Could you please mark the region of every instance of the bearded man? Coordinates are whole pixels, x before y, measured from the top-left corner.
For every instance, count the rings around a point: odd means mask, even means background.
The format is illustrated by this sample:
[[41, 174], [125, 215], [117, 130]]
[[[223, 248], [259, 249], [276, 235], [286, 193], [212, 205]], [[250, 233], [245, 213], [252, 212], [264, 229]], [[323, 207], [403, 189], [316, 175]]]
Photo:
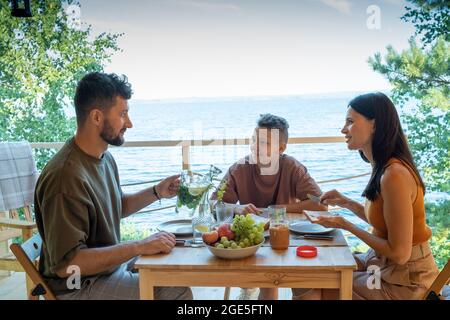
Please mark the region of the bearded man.
[[[157, 200], [175, 196], [179, 185], [179, 176], [168, 177], [158, 184], [134, 194], [124, 194], [121, 190], [117, 166], [111, 154], [107, 150], [109, 145], [119, 146], [123, 144], [125, 131], [133, 127], [128, 113], [129, 109], [128, 102], [132, 94], [131, 86], [125, 77], [109, 74], [94, 72], [84, 76], [78, 84], [74, 100], [77, 120], [77, 132], [49, 162], [43, 170], [36, 185], [35, 196], [35, 213], [38, 230], [43, 240], [43, 244], [39, 264], [39, 270], [59, 299], [139, 299], [139, 275], [133, 269], [133, 262], [137, 256], [170, 252], [176, 244], [174, 234], [160, 232], [140, 241], [120, 242], [120, 220], [136, 212]], [[189, 288], [181, 287], [155, 288], [155, 299], [192, 299], [192, 293]], [[80, 277], [77, 282], [74, 276]]]

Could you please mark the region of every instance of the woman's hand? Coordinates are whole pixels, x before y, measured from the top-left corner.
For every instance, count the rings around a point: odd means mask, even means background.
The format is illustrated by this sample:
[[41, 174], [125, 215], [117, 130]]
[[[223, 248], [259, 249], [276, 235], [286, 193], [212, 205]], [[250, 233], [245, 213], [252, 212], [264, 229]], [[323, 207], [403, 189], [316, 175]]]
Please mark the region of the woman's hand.
[[313, 221], [313, 223], [316, 223], [321, 225], [327, 228], [335, 228], [344, 229], [346, 230], [351, 223], [347, 220], [341, 216], [318, 216], [316, 220]]
[[320, 199], [321, 203], [328, 205], [344, 207], [345, 208], [351, 200], [341, 194], [341, 193], [334, 189], [333, 190], [326, 192], [322, 195]]
[[180, 175], [175, 175], [167, 178], [163, 180], [156, 186], [156, 190], [160, 198], [169, 198], [173, 197], [177, 194], [180, 184], [180, 178], [179, 180]]

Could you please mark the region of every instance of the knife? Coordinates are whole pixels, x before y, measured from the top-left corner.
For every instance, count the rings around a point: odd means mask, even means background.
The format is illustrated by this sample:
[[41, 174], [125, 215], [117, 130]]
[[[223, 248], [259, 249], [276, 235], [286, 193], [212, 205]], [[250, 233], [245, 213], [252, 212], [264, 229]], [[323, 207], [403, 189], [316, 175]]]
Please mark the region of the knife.
[[[189, 239], [191, 240], [182, 240], [183, 242], [184, 247], [190, 247], [194, 248], [203, 247], [206, 245], [203, 243], [195, 243], [194, 244], [193, 239]], [[177, 242], [179, 241], [178, 239]]]
[[295, 239], [299, 239], [316, 240], [325, 240], [332, 241], [334, 237], [333, 236], [325, 235], [320, 235], [306, 234], [304, 235], [296, 236]]
[[186, 240], [180, 239], [176, 239], [176, 243], [175, 246], [185, 246]]

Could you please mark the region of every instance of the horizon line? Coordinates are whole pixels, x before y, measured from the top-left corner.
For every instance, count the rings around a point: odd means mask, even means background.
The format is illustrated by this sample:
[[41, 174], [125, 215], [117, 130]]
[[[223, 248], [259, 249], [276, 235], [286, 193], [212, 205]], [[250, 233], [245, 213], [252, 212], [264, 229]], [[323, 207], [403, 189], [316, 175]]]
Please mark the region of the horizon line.
[[379, 88], [374, 90], [356, 90], [330, 91], [307, 93], [302, 93], [294, 94], [296, 93], [289, 94], [285, 94], [247, 95], [223, 96], [195, 96], [173, 97], [151, 98], [132, 98], [129, 100], [140, 101], [165, 101], [188, 100], [200, 100], [219, 99], [223, 100], [228, 99], [258, 98], [296, 97], [316, 96], [321, 95], [325, 95], [359, 93], [365, 93], [381, 91], [382, 92], [389, 92], [393, 89], [389, 88]]

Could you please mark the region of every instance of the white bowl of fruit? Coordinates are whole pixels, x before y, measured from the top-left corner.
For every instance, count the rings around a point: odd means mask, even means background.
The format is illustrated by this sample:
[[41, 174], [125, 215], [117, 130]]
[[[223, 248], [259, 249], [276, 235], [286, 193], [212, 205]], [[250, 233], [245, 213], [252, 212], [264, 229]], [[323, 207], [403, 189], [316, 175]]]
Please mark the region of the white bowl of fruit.
[[227, 259], [242, 259], [254, 255], [259, 248], [264, 244], [264, 223], [256, 223], [250, 215], [236, 215], [232, 224], [224, 223], [219, 226], [215, 229], [202, 235], [203, 240], [212, 254], [220, 258]]

